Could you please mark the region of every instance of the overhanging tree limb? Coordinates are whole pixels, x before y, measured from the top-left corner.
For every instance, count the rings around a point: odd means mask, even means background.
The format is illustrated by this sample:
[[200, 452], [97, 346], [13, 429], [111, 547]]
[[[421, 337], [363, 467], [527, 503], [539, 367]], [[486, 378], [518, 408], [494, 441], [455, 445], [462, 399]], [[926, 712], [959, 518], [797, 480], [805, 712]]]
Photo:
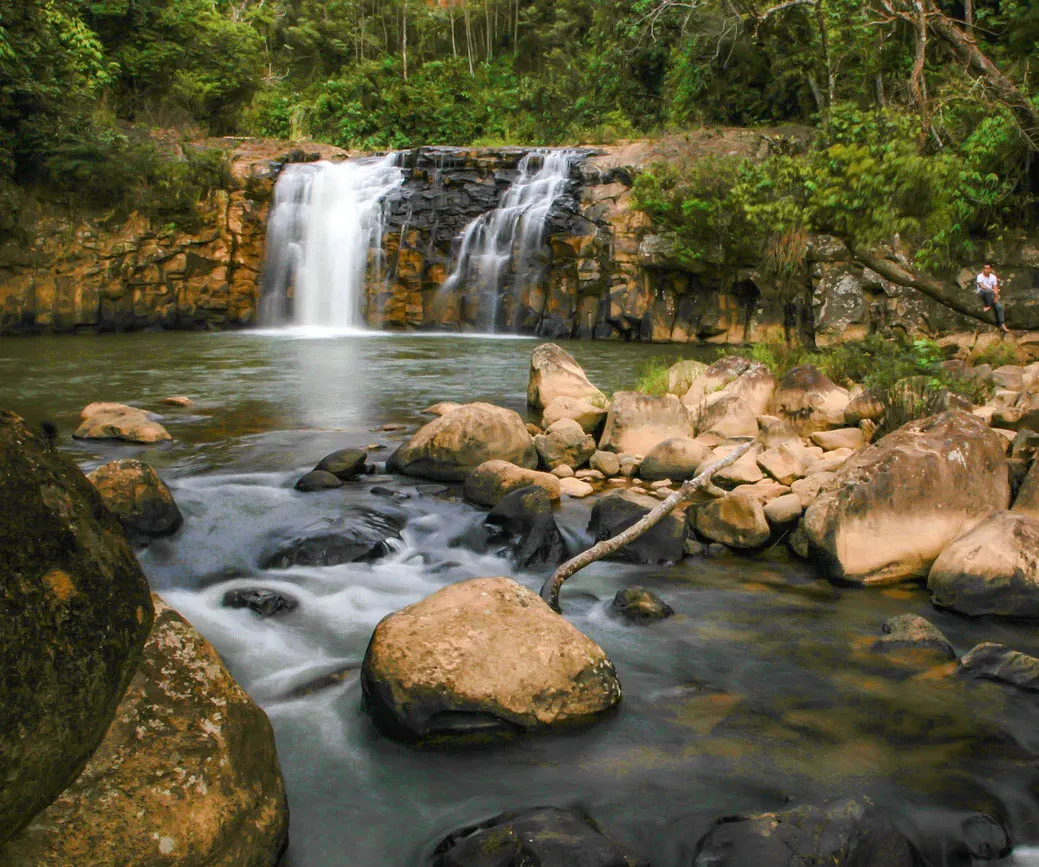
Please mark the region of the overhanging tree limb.
[[590, 548], [560, 566], [546, 581], [541, 588], [540, 595], [555, 611], [560, 612], [559, 595], [563, 583], [574, 574], [589, 565], [615, 552], [644, 534], [700, 489], [708, 484], [715, 473], [733, 463], [748, 452], [757, 440], [750, 440], [719, 460], [712, 463], [694, 478], [686, 482], [682, 486], [630, 527], [612, 538], [598, 542]]

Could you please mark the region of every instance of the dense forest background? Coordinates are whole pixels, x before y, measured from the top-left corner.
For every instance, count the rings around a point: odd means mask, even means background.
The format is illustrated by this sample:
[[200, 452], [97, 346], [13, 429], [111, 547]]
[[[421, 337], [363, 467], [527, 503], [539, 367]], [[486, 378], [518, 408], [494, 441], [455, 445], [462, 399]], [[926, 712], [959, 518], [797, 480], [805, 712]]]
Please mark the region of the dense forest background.
[[1030, 95], [1039, 38], [1039, 3], [1030, 0], [408, 0], [7, 0], [0, 9], [0, 233], [14, 233], [27, 203], [44, 200], [122, 212], [137, 208], [174, 219], [206, 190], [227, 182], [220, 154], [196, 148], [168, 148], [168, 142], [212, 135], [255, 135], [289, 139], [313, 138], [356, 149], [400, 148], [425, 144], [552, 144], [609, 141], [708, 124], [745, 125], [808, 124], [818, 130], [809, 152], [776, 152], [765, 163], [660, 166], [639, 180], [640, 204], [681, 239], [692, 259], [706, 237], [721, 242], [764, 238], [780, 272], [805, 231], [830, 230], [866, 243], [899, 237], [919, 247], [924, 264], [941, 268], [982, 240], [1035, 225], [1039, 177], [1034, 156], [1039, 138], [1039, 103]]

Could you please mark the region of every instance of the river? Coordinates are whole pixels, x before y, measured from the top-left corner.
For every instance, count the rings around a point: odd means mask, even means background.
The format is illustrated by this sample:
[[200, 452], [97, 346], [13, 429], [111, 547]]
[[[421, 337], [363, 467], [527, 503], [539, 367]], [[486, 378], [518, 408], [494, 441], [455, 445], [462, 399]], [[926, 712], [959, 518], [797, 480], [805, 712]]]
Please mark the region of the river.
[[[378, 619], [452, 582], [475, 576], [508, 575], [535, 589], [545, 575], [516, 573], [507, 561], [465, 547], [480, 511], [410, 479], [366, 477], [339, 490], [303, 495], [291, 486], [326, 453], [345, 446], [379, 444], [371, 459], [383, 460], [424, 418], [419, 411], [432, 402], [487, 400], [524, 412], [527, 364], [536, 341], [523, 339], [288, 332], [144, 334], [0, 340], [0, 404], [35, 422], [51, 418], [59, 424], [61, 446], [86, 469], [117, 457], [135, 456], [154, 465], [169, 484], [187, 520], [178, 534], [139, 552], [151, 585], [213, 642], [238, 680], [265, 709], [273, 722], [292, 809], [289, 867], [423, 865], [437, 842], [454, 828], [505, 810], [547, 804], [582, 807], [612, 835], [660, 867], [687, 865], [709, 822], [719, 816], [864, 793], [892, 811], [909, 837], [933, 853], [968, 810], [982, 809], [1000, 820], [1020, 845], [1012, 864], [1038, 864], [1039, 830], [1036, 699], [989, 683], [966, 682], [888, 661], [868, 651], [886, 617], [909, 611], [931, 618], [962, 654], [981, 641], [999, 641], [1030, 653], [1039, 652], [1035, 627], [989, 620], [975, 621], [933, 610], [919, 586], [867, 591], [833, 587], [778, 547], [756, 560], [718, 550], [669, 569], [599, 563], [572, 579], [562, 591], [566, 616], [603, 646], [617, 666], [625, 695], [619, 712], [585, 730], [476, 748], [419, 750], [384, 739], [361, 711], [356, 674], [308, 685], [359, 663]], [[365, 507], [385, 508], [388, 501], [369, 492], [375, 482], [412, 496], [392, 505], [408, 518], [403, 544], [377, 563], [263, 572], [257, 564], [278, 540]], [[158, 410], [160, 398], [188, 394], [196, 407], [161, 410], [174, 443], [156, 447], [73, 442], [69, 436], [83, 405], [112, 399]], [[677, 357], [676, 347], [584, 341], [567, 345], [596, 384], [608, 392], [632, 385], [639, 360]], [[635, 581], [652, 588], [675, 608], [678, 616], [649, 628], [624, 625], [606, 613], [616, 590]], [[259, 586], [288, 590], [301, 602], [298, 610], [269, 620], [219, 604], [227, 589]], [[588, 501], [569, 501], [560, 510], [560, 522], [574, 546], [586, 544]], [[386, 422], [407, 425], [407, 431], [381, 431]]]

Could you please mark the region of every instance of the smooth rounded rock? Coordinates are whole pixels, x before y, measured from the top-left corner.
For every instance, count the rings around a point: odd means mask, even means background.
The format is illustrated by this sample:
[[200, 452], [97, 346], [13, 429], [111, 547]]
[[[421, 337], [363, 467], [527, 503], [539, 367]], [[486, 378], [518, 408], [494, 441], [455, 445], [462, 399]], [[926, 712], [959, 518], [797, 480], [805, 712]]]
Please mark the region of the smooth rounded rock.
[[618, 475], [620, 471], [620, 459], [614, 452], [607, 452], [596, 450], [589, 460], [589, 467], [598, 471], [608, 478]]
[[674, 615], [674, 609], [653, 592], [639, 585], [631, 585], [618, 591], [611, 604], [611, 612], [617, 616], [639, 624], [653, 622], [665, 619]]
[[845, 423], [845, 412], [849, 402], [849, 393], [810, 365], [803, 365], [792, 369], [783, 377], [772, 397], [771, 410], [773, 414], [785, 419], [803, 436], [819, 431], [842, 427]]
[[1039, 659], [999, 644], [990, 642], [978, 645], [961, 658], [957, 671], [959, 676], [990, 680], [1031, 692], [1039, 692]]
[[676, 437], [693, 437], [695, 433], [693, 420], [688, 410], [674, 395], [650, 396], [632, 392], [619, 392], [614, 395], [599, 445], [600, 450], [624, 453], [647, 455], [659, 442]]
[[735, 549], [751, 549], [760, 547], [768, 541], [771, 535], [771, 530], [760, 501], [755, 497], [737, 491], [691, 510], [692, 521], [697, 532], [709, 539]]
[[596, 450], [595, 438], [586, 433], [578, 422], [565, 418], [555, 422], [545, 430], [543, 434], [534, 437], [534, 443], [542, 465], [551, 470], [563, 464], [575, 469], [585, 466], [591, 456]]
[[607, 415], [607, 406], [604, 400], [599, 404], [594, 404], [584, 399], [562, 396], [554, 399], [545, 407], [542, 417], [542, 427], [547, 429], [556, 422], [562, 419], [569, 419], [577, 422], [587, 434], [596, 435], [601, 431]]
[[711, 456], [711, 449], [698, 441], [688, 437], [677, 437], [660, 442], [646, 455], [639, 468], [639, 474], [642, 479], [650, 481], [669, 479], [679, 482], [695, 477], [699, 466]]
[[333, 474], [324, 470], [314, 470], [299, 478], [295, 485], [295, 490], [307, 493], [335, 489], [342, 487], [343, 481]]
[[559, 396], [585, 400], [597, 405], [605, 405], [606, 397], [601, 391], [591, 384], [581, 367], [572, 356], [555, 344], [547, 343], [534, 348], [531, 358], [527, 394], [528, 407], [537, 412], [541, 412]]
[[493, 507], [512, 491], [533, 485], [543, 488], [552, 500], [558, 500], [561, 494], [560, 479], [551, 474], [523, 468], [502, 460], [492, 460], [482, 464], [469, 473], [465, 481], [463, 492], [466, 499], [475, 504], [487, 507]]
[[775, 498], [766, 503], [763, 508], [764, 515], [771, 526], [783, 526], [797, 520], [801, 517], [803, 510], [800, 498], [795, 493], [790, 493]]
[[883, 637], [877, 640], [872, 647], [873, 652], [887, 652], [909, 649], [930, 651], [948, 659], [954, 659], [956, 655], [952, 645], [941, 631], [929, 621], [917, 615], [909, 614], [901, 614], [888, 619], [882, 626]]
[[171, 436], [161, 424], [152, 420], [146, 411], [118, 403], [94, 402], [84, 408], [81, 413], [81, 423], [71, 436], [78, 439], [112, 439], [145, 444], [151, 444], [172, 440]]
[[365, 450], [357, 449], [343, 449], [334, 452], [323, 458], [315, 467], [315, 471], [321, 471], [328, 472], [343, 482], [364, 473], [368, 455]]
[[131, 539], [142, 539], [165, 536], [176, 532], [183, 523], [183, 517], [170, 491], [152, 467], [137, 460], [120, 460], [103, 465], [86, 476], [99, 492], [107, 507], [116, 516]]

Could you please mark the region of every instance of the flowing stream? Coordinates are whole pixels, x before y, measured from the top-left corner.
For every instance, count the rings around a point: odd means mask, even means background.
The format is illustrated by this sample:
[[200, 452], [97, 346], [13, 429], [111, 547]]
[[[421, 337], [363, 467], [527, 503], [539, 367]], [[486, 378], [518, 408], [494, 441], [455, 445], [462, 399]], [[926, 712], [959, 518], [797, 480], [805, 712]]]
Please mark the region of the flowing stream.
[[[1020, 846], [1012, 864], [1036, 864], [1039, 839], [1039, 733], [1036, 696], [900, 665], [868, 651], [886, 617], [908, 611], [929, 617], [962, 653], [983, 640], [1039, 654], [1035, 627], [992, 620], [972, 620], [933, 610], [917, 585], [869, 591], [834, 587], [777, 548], [758, 560], [719, 551], [666, 569], [599, 562], [567, 583], [562, 596], [567, 617], [604, 647], [616, 664], [625, 692], [619, 711], [587, 729], [476, 748], [418, 750], [382, 738], [361, 711], [356, 669], [378, 619], [449, 583], [476, 576], [509, 575], [535, 589], [545, 574], [517, 573], [507, 561], [471, 545], [484, 513], [460, 500], [456, 489], [404, 478], [368, 476], [333, 491], [303, 495], [291, 489], [296, 479], [332, 449], [374, 443], [379, 462], [425, 419], [419, 410], [436, 400], [489, 400], [523, 412], [531, 340], [366, 334], [326, 339], [296, 331], [230, 334], [146, 334], [0, 340], [0, 404], [35, 422], [53, 418], [61, 428], [60, 446], [85, 467], [132, 455], [153, 464], [168, 482], [187, 519], [180, 533], [138, 552], [153, 587], [213, 641], [237, 679], [268, 712], [273, 724], [292, 809], [290, 867], [423, 865], [438, 840], [457, 827], [505, 810], [548, 804], [585, 809], [610, 833], [659, 867], [689, 867], [698, 840], [715, 817], [865, 793], [895, 813], [904, 831], [940, 864], [966, 864], [940, 854], [969, 810], [983, 810], [1004, 823]], [[293, 534], [334, 526], [366, 510], [392, 513], [406, 524], [401, 539], [381, 561], [324, 567], [261, 568], [267, 555]], [[174, 443], [150, 448], [70, 440], [79, 410], [91, 400], [117, 400], [158, 410], [161, 397], [185, 393], [197, 402], [192, 410], [161, 409]], [[674, 347], [588, 342], [569, 345], [594, 382], [609, 391], [632, 385], [638, 361], [675, 355]], [[637, 581], [664, 596], [678, 614], [649, 628], [624, 625], [607, 613], [614, 592]], [[225, 591], [242, 586], [280, 589], [300, 600], [298, 609], [270, 619], [220, 605]], [[568, 501], [558, 517], [574, 548], [587, 544], [588, 501]], [[380, 430], [388, 421], [407, 425], [406, 432]]]

